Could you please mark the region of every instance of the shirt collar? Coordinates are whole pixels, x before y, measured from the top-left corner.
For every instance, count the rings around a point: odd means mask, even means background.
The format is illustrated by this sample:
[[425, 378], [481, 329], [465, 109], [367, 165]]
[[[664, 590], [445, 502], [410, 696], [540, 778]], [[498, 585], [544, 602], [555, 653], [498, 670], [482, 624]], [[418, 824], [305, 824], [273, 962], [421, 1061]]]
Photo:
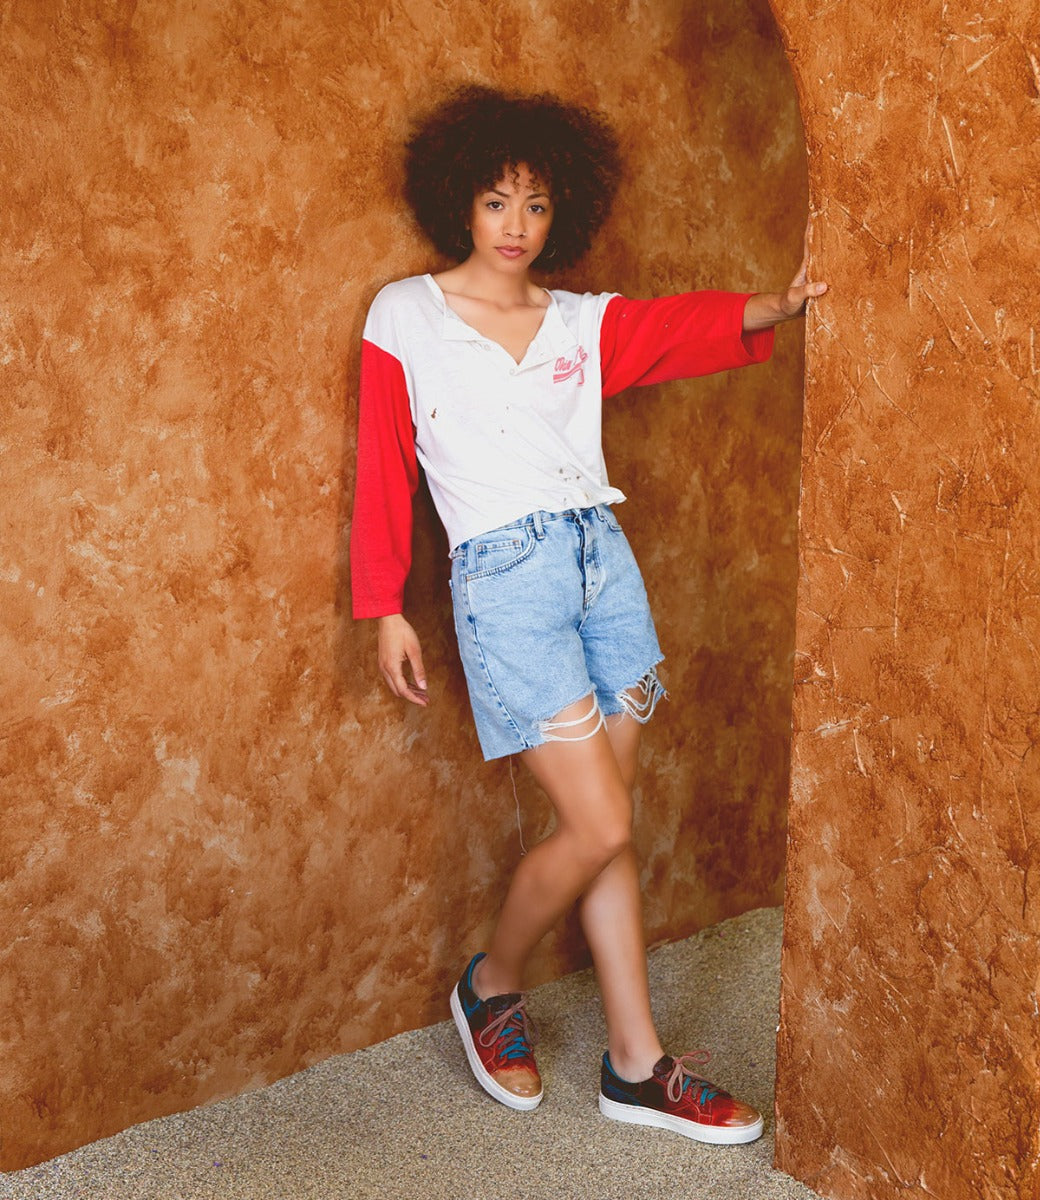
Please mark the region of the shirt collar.
[[[575, 347], [577, 340], [564, 321], [554, 295], [546, 289], [549, 301], [542, 323], [519, 366], [525, 369], [541, 365], [548, 361], [552, 361]], [[443, 292], [430, 275], [425, 275], [441, 309], [442, 315], [441, 333], [443, 338], [450, 341], [466, 341], [498, 346], [493, 340], [481, 334], [461, 319], [447, 303]]]

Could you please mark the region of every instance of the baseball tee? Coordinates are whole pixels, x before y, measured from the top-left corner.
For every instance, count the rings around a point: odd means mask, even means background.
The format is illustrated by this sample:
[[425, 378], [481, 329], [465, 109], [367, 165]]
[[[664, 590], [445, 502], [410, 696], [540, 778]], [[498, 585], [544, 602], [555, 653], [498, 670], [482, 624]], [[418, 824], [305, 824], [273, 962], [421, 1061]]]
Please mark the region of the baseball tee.
[[378, 293], [369, 311], [362, 342], [356, 491], [351, 531], [352, 608], [356, 619], [402, 612], [404, 585], [411, 564], [412, 500], [421, 464], [451, 549], [470, 538], [537, 511], [555, 512], [623, 501], [624, 493], [610, 485], [602, 452], [601, 401], [629, 387], [703, 375], [767, 360], [773, 348], [773, 329], [744, 333], [742, 316], [749, 293], [700, 291], [651, 300], [631, 300], [618, 295], [550, 291], [541, 326], [519, 363], [502, 346], [470, 327], [453, 310], [429, 273], [390, 283]]

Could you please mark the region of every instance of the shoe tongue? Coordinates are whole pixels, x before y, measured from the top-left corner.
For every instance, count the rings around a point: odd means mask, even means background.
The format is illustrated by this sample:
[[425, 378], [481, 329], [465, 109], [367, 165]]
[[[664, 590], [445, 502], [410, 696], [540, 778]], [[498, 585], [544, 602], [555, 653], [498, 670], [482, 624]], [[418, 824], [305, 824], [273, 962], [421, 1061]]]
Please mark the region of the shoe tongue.
[[505, 1011], [520, 1001], [521, 997], [521, 993], [509, 993], [490, 997], [486, 1002], [490, 1010], [497, 1015]]
[[653, 1068], [653, 1075], [656, 1077], [667, 1077], [673, 1069], [675, 1060], [672, 1056], [664, 1055], [657, 1062]]

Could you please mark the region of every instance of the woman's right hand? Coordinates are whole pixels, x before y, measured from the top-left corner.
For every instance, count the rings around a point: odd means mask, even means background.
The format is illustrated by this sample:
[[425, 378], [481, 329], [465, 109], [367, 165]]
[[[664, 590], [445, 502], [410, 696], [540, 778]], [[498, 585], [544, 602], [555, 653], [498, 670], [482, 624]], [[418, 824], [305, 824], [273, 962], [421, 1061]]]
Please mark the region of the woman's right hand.
[[[380, 670], [390, 689], [397, 696], [424, 707], [429, 703], [419, 641], [414, 630], [401, 613], [379, 618], [378, 629], [378, 661]], [[410, 667], [414, 682], [410, 684], [404, 672], [406, 662]]]

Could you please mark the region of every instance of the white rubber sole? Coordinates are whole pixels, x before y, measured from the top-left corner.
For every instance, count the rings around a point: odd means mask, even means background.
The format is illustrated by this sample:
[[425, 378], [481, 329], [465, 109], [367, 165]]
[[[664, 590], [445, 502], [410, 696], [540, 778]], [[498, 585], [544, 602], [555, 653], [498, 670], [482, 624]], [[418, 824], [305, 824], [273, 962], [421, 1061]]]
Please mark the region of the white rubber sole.
[[461, 1039], [469, 1065], [477, 1081], [488, 1094], [507, 1107], [519, 1111], [532, 1111], [540, 1105], [544, 1092], [539, 1092], [536, 1096], [530, 1097], [518, 1096], [510, 1092], [497, 1083], [484, 1067], [473, 1045], [473, 1040], [466, 1017], [459, 999], [457, 987], [453, 987], [450, 997], [450, 1009]]
[[690, 1121], [645, 1107], [627, 1104], [611, 1100], [601, 1092], [599, 1096], [599, 1107], [602, 1114], [613, 1120], [665, 1129], [698, 1141], [713, 1144], [743, 1144], [757, 1140], [762, 1135], [764, 1124], [761, 1116], [755, 1124], [743, 1127], [700, 1126]]

